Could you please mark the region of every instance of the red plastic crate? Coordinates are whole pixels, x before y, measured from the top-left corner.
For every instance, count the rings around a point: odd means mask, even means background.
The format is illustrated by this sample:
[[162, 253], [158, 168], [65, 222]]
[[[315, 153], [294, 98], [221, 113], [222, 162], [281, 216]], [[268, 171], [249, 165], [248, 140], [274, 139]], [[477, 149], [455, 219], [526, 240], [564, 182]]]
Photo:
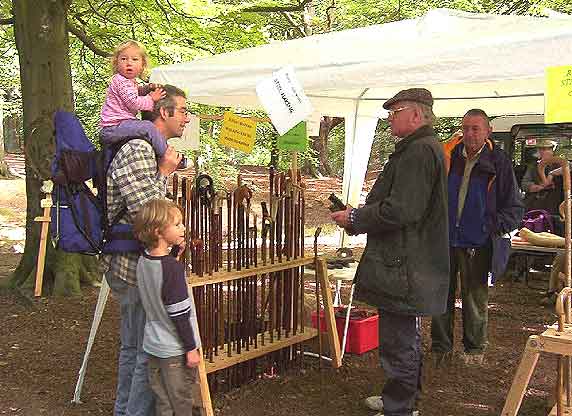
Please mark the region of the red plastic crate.
[[[349, 353], [358, 354], [362, 354], [379, 346], [378, 328], [379, 322], [379, 316], [375, 313], [361, 309], [353, 309], [351, 313], [348, 328], [345, 351]], [[336, 324], [340, 345], [343, 339], [343, 333], [345, 321], [345, 309], [335, 308], [336, 314]], [[322, 332], [326, 332], [324, 313], [323, 308], [320, 312], [320, 326]], [[316, 311], [312, 311], [311, 317], [313, 328], [317, 327]], [[361, 317], [355, 315], [366, 314], [371, 316]]]

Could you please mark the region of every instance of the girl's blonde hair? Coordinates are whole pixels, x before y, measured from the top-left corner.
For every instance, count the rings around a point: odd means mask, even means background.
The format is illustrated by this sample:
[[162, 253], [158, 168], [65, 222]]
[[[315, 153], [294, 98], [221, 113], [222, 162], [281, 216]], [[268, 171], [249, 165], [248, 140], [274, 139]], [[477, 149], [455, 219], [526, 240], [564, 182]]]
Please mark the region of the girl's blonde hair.
[[111, 61], [113, 72], [116, 73], [118, 72], [118, 59], [120, 54], [125, 50], [129, 48], [134, 48], [139, 50], [142, 60], [142, 71], [141, 75], [145, 75], [149, 67], [149, 59], [145, 49], [143, 45], [133, 40], [127, 40], [116, 47], [113, 53]]
[[139, 210], [134, 219], [133, 227], [135, 236], [146, 248], [151, 249], [156, 247], [158, 242], [158, 237], [157, 233], [170, 225], [175, 223], [178, 217], [182, 215], [179, 206], [171, 201], [163, 199], [155, 199], [149, 201]]

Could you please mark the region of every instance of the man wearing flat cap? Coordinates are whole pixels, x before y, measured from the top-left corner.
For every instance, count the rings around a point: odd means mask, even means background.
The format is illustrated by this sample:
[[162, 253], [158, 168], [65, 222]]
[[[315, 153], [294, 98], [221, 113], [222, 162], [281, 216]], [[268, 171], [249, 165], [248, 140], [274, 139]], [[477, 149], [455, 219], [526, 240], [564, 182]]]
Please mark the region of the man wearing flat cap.
[[351, 234], [367, 233], [367, 243], [355, 277], [357, 298], [377, 307], [380, 315], [379, 321], [380, 361], [384, 371], [386, 381], [380, 396], [367, 397], [365, 403], [370, 409], [381, 411], [377, 415], [394, 416], [417, 416], [416, 404], [421, 384], [421, 368], [422, 356], [420, 326], [420, 317], [442, 314], [445, 310], [448, 287], [449, 263], [446, 182], [446, 173], [443, 150], [432, 127], [434, 117], [432, 109], [433, 99], [429, 91], [420, 87], [401, 91], [382, 105], [389, 113], [388, 119], [392, 134], [400, 139], [362, 207], [332, 213], [332, 219]]

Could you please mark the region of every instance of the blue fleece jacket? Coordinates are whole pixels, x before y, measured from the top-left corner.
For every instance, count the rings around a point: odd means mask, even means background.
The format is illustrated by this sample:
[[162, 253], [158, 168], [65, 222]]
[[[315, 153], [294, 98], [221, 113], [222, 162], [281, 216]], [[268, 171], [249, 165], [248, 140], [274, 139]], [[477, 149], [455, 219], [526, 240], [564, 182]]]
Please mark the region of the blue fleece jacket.
[[489, 243], [491, 236], [503, 234], [511, 231], [519, 226], [524, 210], [510, 160], [506, 154], [488, 139], [470, 175], [468, 189], [461, 217], [457, 218], [459, 193], [464, 173], [466, 159], [463, 155], [464, 144], [462, 142], [453, 148], [451, 155], [451, 161], [448, 179], [448, 188], [449, 228], [450, 246], [454, 247], [471, 248], [481, 247]]

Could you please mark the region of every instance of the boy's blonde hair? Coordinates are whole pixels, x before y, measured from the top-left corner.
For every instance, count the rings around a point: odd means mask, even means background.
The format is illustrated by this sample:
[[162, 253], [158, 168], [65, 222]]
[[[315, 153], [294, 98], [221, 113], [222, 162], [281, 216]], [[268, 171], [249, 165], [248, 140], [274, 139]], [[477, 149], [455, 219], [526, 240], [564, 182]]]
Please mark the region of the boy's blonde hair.
[[146, 73], [149, 68], [149, 59], [145, 49], [143, 45], [133, 40], [127, 40], [116, 47], [113, 53], [111, 61], [113, 73], [118, 73], [118, 60], [120, 53], [129, 48], [134, 48], [139, 50], [141, 55], [142, 61], [142, 75]]
[[171, 201], [163, 199], [155, 199], [148, 202], [139, 210], [134, 219], [134, 233], [137, 238], [146, 248], [151, 249], [156, 247], [158, 243], [158, 232], [170, 225], [175, 223], [177, 217], [182, 215], [179, 206]]

